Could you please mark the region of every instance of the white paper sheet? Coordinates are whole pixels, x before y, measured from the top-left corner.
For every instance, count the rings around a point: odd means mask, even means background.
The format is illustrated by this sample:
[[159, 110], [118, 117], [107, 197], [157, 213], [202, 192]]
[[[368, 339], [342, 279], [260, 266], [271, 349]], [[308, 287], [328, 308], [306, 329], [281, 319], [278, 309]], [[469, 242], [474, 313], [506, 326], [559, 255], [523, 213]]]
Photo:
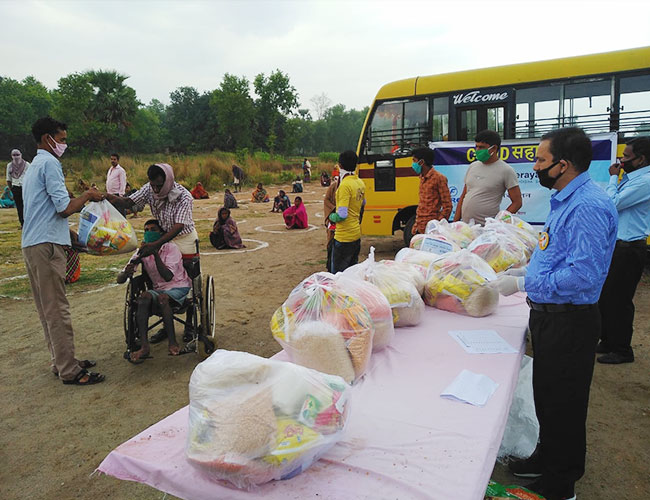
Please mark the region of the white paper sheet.
[[464, 369], [441, 394], [441, 397], [456, 400], [478, 406], [484, 406], [497, 389], [499, 384], [495, 382], [487, 376], [469, 371]]
[[464, 330], [462, 331], [454, 330], [448, 332], [461, 346], [467, 352], [473, 354], [489, 354], [514, 353], [518, 352], [494, 330]]

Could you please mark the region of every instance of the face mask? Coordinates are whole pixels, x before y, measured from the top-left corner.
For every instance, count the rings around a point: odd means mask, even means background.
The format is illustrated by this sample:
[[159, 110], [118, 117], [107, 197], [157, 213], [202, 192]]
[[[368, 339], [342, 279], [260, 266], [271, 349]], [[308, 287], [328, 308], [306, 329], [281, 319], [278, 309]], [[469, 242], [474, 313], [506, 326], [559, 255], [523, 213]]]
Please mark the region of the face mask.
[[420, 174], [422, 169], [421, 165], [417, 162], [413, 162], [412, 164], [412, 168], [418, 175]]
[[145, 231], [144, 234], [144, 239], [145, 243], [151, 243], [155, 242], [161, 238], [162, 234], [157, 231]]
[[51, 135], [50, 137], [55, 146], [51, 146], [55, 155], [58, 157], [61, 157], [66, 149], [67, 148], [67, 144], [63, 143], [57, 143]]
[[564, 172], [561, 173], [555, 177], [551, 177], [548, 172], [562, 160], [560, 160], [553, 163], [552, 165], [545, 169], [537, 171], [537, 175], [541, 186], [552, 189], [557, 180], [562, 176]]
[[620, 164], [623, 169], [626, 173], [629, 173], [639, 168], [638, 166], [636, 167], [632, 165], [632, 162], [638, 158], [639, 157], [635, 157], [625, 162], [621, 160]]
[[484, 162], [488, 161], [491, 155], [489, 151], [490, 148], [485, 149], [477, 150], [475, 154], [477, 160], [483, 162]]

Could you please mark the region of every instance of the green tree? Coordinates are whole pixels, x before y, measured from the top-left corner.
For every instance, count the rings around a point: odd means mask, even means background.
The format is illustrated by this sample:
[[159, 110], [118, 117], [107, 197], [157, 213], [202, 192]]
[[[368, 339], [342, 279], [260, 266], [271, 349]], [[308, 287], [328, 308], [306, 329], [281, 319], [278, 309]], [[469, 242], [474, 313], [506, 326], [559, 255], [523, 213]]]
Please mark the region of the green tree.
[[255, 101], [256, 117], [256, 126], [255, 145], [261, 149], [270, 151], [283, 150], [285, 134], [283, 128], [289, 116], [293, 115], [298, 106], [298, 94], [295, 88], [290, 83], [289, 77], [278, 69], [268, 77], [261, 73], [254, 78], [254, 87], [257, 97]]
[[212, 112], [216, 117], [220, 147], [225, 150], [230, 151], [252, 147], [252, 136], [251, 129], [255, 112], [253, 100], [250, 95], [250, 83], [245, 77], [239, 77], [226, 73], [219, 87], [212, 94], [210, 105]]
[[216, 146], [216, 123], [213, 112], [210, 108], [210, 101], [211, 95], [207, 93], [201, 94], [193, 87], [181, 87], [170, 94], [170, 104], [166, 110], [164, 123], [170, 138], [169, 146], [176, 152], [193, 152], [201, 150], [212, 149]]

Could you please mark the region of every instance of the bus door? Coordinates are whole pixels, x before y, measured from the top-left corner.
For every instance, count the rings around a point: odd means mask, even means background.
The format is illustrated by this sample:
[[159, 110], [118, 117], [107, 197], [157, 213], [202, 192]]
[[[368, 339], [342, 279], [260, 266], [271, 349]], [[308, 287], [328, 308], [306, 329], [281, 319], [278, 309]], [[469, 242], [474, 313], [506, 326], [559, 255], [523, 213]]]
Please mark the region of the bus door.
[[499, 106], [483, 106], [471, 108], [461, 108], [457, 109], [457, 140], [462, 141], [472, 141], [478, 132], [488, 129], [495, 131], [502, 137], [504, 137], [505, 129], [505, 105]]

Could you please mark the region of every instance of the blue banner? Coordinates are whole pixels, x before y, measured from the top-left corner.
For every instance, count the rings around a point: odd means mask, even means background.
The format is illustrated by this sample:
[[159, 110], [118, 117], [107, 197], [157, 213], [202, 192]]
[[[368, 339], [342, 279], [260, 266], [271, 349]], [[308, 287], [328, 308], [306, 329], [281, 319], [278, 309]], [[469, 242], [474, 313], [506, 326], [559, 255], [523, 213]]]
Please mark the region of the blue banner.
[[[541, 186], [533, 169], [539, 140], [525, 139], [521, 140], [504, 140], [500, 149], [500, 157], [514, 169], [517, 175], [522, 196], [522, 207], [517, 215], [531, 224], [544, 224], [549, 212], [551, 191]], [[452, 217], [464, 186], [464, 177], [469, 164], [475, 161], [475, 144], [471, 142], [432, 142], [428, 145], [434, 150], [434, 167], [447, 177], [452, 200], [454, 206]], [[616, 161], [617, 139], [616, 133], [607, 133], [592, 136], [593, 159], [589, 169], [592, 179], [604, 188], [609, 180], [609, 166]], [[500, 208], [505, 210], [511, 203], [506, 194]]]

